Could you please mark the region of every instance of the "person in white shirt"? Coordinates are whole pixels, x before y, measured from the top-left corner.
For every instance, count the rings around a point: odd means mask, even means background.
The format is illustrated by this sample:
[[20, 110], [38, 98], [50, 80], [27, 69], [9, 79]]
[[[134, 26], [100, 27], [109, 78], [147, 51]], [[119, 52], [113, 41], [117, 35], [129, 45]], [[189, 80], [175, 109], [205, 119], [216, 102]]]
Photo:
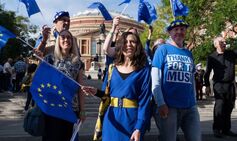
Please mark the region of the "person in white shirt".
[[10, 89], [11, 79], [12, 69], [11, 65], [13, 61], [12, 58], [8, 58], [7, 62], [5, 63], [3, 67], [4, 80], [5, 84], [4, 82], [5, 86], [4, 84], [4, 90], [9, 91]]

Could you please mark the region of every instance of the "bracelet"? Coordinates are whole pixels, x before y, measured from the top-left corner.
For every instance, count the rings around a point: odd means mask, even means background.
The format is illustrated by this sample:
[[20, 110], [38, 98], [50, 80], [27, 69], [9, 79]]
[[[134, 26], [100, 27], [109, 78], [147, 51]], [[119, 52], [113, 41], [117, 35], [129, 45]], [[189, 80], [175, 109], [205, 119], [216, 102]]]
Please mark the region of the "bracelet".
[[86, 112], [84, 111], [80, 111], [79, 115], [82, 116], [86, 116]]

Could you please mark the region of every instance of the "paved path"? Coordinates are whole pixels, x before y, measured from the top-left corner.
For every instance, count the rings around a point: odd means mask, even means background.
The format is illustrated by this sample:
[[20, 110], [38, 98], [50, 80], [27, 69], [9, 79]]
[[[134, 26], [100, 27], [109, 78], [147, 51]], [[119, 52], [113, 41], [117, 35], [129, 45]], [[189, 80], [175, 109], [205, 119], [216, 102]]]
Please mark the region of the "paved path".
[[[26, 133], [24, 131], [22, 127], [24, 114], [23, 109], [25, 103], [26, 95], [25, 93], [17, 93], [12, 95], [7, 93], [0, 93], [0, 141], [40, 141], [41, 138], [32, 137]], [[226, 137], [222, 139], [217, 139], [213, 137], [211, 128], [212, 124], [213, 98], [209, 98], [198, 103], [198, 108], [200, 113], [201, 121], [201, 125], [203, 137], [203, 141], [236, 141], [237, 138]], [[88, 114], [87, 119], [83, 125], [80, 131], [80, 141], [89, 141], [91, 140], [97, 115], [98, 107], [99, 103], [99, 99], [94, 97], [86, 97], [86, 109]], [[146, 134], [145, 141], [157, 141], [158, 131], [152, 118], [151, 131]], [[237, 109], [234, 109], [232, 116], [232, 130], [237, 133]], [[93, 85], [101, 88], [101, 82], [93, 80], [85, 82], [89, 85]], [[184, 141], [182, 133], [180, 130], [179, 135], [182, 141]]]

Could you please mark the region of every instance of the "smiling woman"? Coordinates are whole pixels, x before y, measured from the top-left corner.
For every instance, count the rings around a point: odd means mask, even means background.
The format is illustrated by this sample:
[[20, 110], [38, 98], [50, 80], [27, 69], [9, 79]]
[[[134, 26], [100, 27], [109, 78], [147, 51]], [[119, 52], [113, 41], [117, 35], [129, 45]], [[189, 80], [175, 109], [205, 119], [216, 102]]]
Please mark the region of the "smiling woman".
[[59, 44], [62, 55], [66, 56], [69, 55], [69, 52], [73, 45], [72, 42], [73, 44], [73, 37], [70, 32], [69, 32], [66, 30], [65, 30], [61, 32], [59, 38]]
[[[76, 81], [80, 84], [82, 83], [82, 63], [78, 54], [78, 49], [73, 38], [72, 34], [67, 30], [64, 30], [60, 32], [58, 37], [57, 37], [55, 45], [53, 54], [50, 54], [45, 57], [45, 60], [49, 63], [53, 65], [59, 70]], [[42, 139], [44, 141], [65, 141], [70, 140], [72, 133], [73, 125], [74, 124], [67, 121], [54, 117], [47, 115], [45, 115], [45, 134]], [[74, 97], [73, 102], [73, 109], [75, 113], [81, 121], [85, 121], [84, 101], [84, 97], [80, 90], [79, 90], [76, 96]]]
[[78, 49], [75, 42], [73, 41], [73, 37], [71, 33], [68, 30], [64, 30], [59, 33], [59, 37], [56, 41], [55, 50], [54, 49], [55, 58], [58, 60], [62, 60], [68, 57], [71, 57], [72, 61], [73, 62], [78, 61], [79, 58]]
[[136, 34], [131, 33], [133, 32], [124, 32], [119, 39], [117, 44], [116, 47], [118, 49], [115, 56], [116, 56], [115, 63], [117, 65], [121, 65], [125, 63], [126, 62], [126, 58], [128, 58], [131, 64], [135, 69], [139, 69], [145, 66], [146, 62], [146, 55], [144, 54], [144, 50], [141, 43], [139, 36]]
[[148, 123], [150, 119], [149, 113], [150, 111], [151, 88], [150, 77], [150, 68], [147, 64], [146, 59], [146, 55], [142, 46], [140, 39], [138, 35], [131, 32], [124, 32], [118, 40], [117, 45], [118, 49], [116, 53], [116, 59], [115, 64], [113, 69], [108, 69], [112, 71], [110, 71], [105, 79], [102, 91], [95, 88], [90, 87], [86, 86], [81, 89], [90, 94], [92, 94], [102, 98], [103, 101], [103, 96], [109, 95], [109, 99], [111, 100], [110, 104], [106, 111], [103, 122], [102, 131], [102, 141], [110, 141], [112, 137], [114, 141], [126, 141], [130, 140], [137, 141], [142, 141]]

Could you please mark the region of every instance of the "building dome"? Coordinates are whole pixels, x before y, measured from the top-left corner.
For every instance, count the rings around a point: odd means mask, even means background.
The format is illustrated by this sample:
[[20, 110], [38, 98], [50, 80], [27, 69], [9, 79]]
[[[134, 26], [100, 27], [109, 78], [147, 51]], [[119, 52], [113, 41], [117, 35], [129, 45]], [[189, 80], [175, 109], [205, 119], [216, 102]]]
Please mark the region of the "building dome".
[[[86, 10], [83, 12], [79, 12], [72, 17], [71, 19], [70, 30], [74, 35], [81, 34], [87, 32], [89, 32], [96, 29], [99, 29], [100, 25], [100, 24], [104, 23], [107, 30], [111, 28], [112, 24], [112, 21], [105, 21], [99, 10], [95, 9], [93, 10], [89, 9], [91, 10]], [[131, 17], [128, 15], [120, 15], [120, 12], [110, 11], [110, 13], [112, 17], [119, 16], [121, 17], [121, 27], [120, 27], [122, 30], [130, 27], [134, 27], [137, 28], [138, 32], [140, 32], [144, 31], [144, 28], [142, 24], [136, 21]]]

